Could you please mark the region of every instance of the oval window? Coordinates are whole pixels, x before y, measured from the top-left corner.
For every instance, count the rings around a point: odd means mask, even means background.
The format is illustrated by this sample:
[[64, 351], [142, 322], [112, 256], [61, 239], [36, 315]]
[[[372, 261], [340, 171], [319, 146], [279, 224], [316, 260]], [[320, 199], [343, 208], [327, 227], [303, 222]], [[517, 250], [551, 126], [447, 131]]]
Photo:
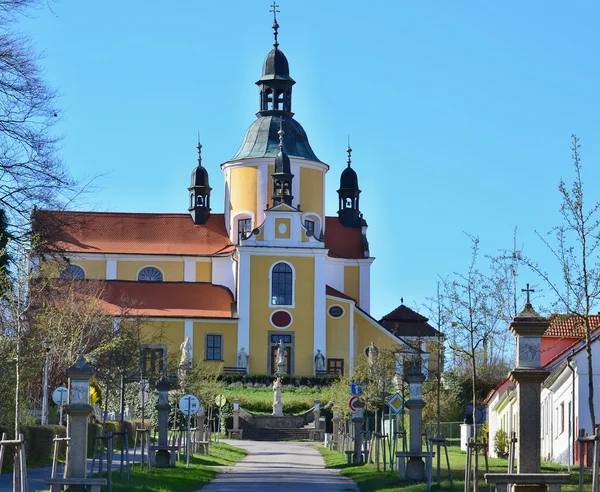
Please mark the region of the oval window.
[[332, 306], [329, 310], [329, 314], [333, 317], [335, 318], [340, 317], [342, 316], [344, 312], [342, 308], [339, 306]]

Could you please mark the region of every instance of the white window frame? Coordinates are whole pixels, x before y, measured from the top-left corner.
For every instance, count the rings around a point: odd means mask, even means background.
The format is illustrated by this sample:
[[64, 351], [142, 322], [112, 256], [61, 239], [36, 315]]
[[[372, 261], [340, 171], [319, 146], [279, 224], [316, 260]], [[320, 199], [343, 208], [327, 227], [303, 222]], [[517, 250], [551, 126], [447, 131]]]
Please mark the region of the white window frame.
[[[296, 290], [295, 286], [296, 282], [296, 272], [294, 266], [290, 262], [283, 260], [278, 260], [272, 264], [269, 270], [269, 293], [268, 291], [269, 307], [272, 308], [295, 308], [295, 296]], [[292, 272], [292, 300], [291, 304], [284, 304], [286, 305], [272, 303], [272, 275], [274, 267], [281, 263], [285, 263], [291, 268]]]

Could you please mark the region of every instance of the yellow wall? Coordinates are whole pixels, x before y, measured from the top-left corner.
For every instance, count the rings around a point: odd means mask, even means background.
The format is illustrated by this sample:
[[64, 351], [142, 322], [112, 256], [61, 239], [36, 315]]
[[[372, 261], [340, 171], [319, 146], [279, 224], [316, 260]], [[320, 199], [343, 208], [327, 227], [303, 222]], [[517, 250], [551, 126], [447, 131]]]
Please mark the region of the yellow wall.
[[[230, 197], [231, 203], [234, 213], [238, 211], [245, 210], [252, 211], [257, 218], [257, 197], [258, 175], [258, 168], [255, 166], [249, 166], [247, 167], [238, 167], [230, 169]], [[256, 227], [255, 223], [252, 228]]]
[[212, 263], [209, 261], [196, 261], [196, 282], [211, 282], [212, 276]]
[[170, 365], [177, 365], [180, 354], [180, 347], [184, 340], [184, 320], [162, 321], [149, 320], [142, 323], [141, 328], [142, 339], [144, 344], [163, 344], [167, 345], [167, 356]]
[[303, 211], [308, 212], [315, 212], [323, 219], [324, 215], [323, 210], [323, 201], [324, 173], [319, 170], [301, 167], [300, 172], [300, 196], [298, 200]]
[[219, 323], [207, 321], [194, 321], [193, 350], [194, 360], [199, 361], [204, 360], [205, 354], [205, 334], [219, 334], [223, 336], [222, 340], [223, 360], [214, 362], [221, 362], [226, 366], [237, 366], [237, 322]]
[[359, 266], [344, 266], [344, 293], [354, 299], [358, 302], [359, 298]]
[[[275, 238], [289, 239], [291, 236], [290, 219], [288, 218], [276, 218], [275, 221]], [[279, 232], [279, 228], [280, 224], [284, 224], [286, 229], [284, 233], [283, 234]]]
[[80, 266], [85, 270], [86, 278], [91, 279], [106, 279], [106, 261], [102, 260], [72, 260], [71, 264]]
[[389, 350], [396, 350], [399, 346], [397, 342], [389, 335], [386, 334], [385, 330], [381, 330], [374, 326], [364, 313], [356, 310], [354, 315], [355, 327], [355, 357], [364, 353], [365, 348], [372, 342], [380, 349]]
[[327, 314], [326, 319], [326, 339], [327, 347], [326, 354], [327, 358], [331, 358], [344, 359], [344, 371], [347, 375], [349, 371], [350, 356], [349, 352], [350, 348], [349, 339], [350, 341], [350, 329], [349, 325], [350, 319], [350, 309], [353, 309], [350, 303], [338, 301], [339, 300], [326, 299], [327, 313], [332, 305], [339, 305], [344, 310], [344, 314], [338, 318], [334, 318]]
[[[252, 308], [250, 312], [250, 345], [249, 349], [251, 373], [266, 373], [269, 344], [269, 332], [294, 332], [294, 374], [307, 376], [313, 374], [313, 364], [314, 288], [314, 259], [310, 257], [280, 257], [254, 256], [251, 259], [250, 274], [251, 278], [250, 287], [250, 304]], [[269, 274], [271, 266], [281, 260], [285, 260], [294, 266], [296, 276], [294, 284], [295, 294], [295, 307], [283, 306], [279, 308], [269, 308], [270, 291]], [[290, 312], [293, 318], [292, 324], [285, 329], [280, 330], [272, 326], [270, 322], [271, 313], [280, 309], [286, 310]]]
[[164, 281], [184, 281], [184, 265], [183, 261], [177, 262], [151, 262], [129, 261], [117, 261], [117, 280], [137, 280], [138, 271], [142, 268], [148, 266], [153, 266], [159, 268], [163, 273]]

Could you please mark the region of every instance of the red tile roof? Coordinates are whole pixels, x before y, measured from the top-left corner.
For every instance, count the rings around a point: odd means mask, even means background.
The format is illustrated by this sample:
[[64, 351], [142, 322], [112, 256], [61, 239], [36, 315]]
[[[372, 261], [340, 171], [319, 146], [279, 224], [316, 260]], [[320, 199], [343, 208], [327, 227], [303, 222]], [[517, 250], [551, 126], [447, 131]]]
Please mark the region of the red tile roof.
[[107, 314], [113, 316], [173, 317], [200, 318], [231, 318], [231, 305], [233, 301], [233, 296], [227, 288], [204, 283], [151, 282], [106, 281], [99, 293], [101, 301], [98, 307]]
[[357, 259], [365, 258], [364, 252], [365, 246], [363, 243], [361, 228], [345, 228], [341, 223], [337, 217], [326, 217], [326, 224], [324, 242], [325, 240], [325, 246], [329, 251], [329, 256], [338, 258]]
[[404, 305], [400, 306], [379, 320], [379, 324], [391, 333], [397, 337], [438, 337], [443, 334], [428, 324], [428, 319], [409, 308]]
[[[550, 317], [550, 325], [543, 336], [548, 337], [575, 338], [579, 339], [585, 337], [585, 327], [584, 320], [574, 316], [562, 315], [554, 315]], [[600, 313], [589, 317], [592, 331], [594, 331], [600, 328]]]
[[326, 295], [337, 297], [345, 299], [352, 301], [356, 303], [357, 301], [353, 298], [347, 295], [340, 291], [335, 289], [332, 287], [328, 285], [326, 285]]
[[223, 214], [212, 214], [205, 225], [195, 225], [188, 214], [117, 213], [109, 212], [83, 212], [37, 211], [34, 220], [34, 227], [46, 239], [48, 249], [76, 253], [110, 253], [176, 255], [209, 256], [233, 251], [235, 247], [230, 241], [226, 233]]

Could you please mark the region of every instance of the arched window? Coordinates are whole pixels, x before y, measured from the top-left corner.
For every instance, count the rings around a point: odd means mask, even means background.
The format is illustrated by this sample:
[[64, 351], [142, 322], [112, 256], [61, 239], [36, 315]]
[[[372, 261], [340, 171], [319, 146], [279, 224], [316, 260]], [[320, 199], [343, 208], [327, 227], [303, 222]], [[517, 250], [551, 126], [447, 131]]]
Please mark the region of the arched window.
[[85, 273], [82, 267], [75, 265], [69, 265], [61, 272], [60, 277], [61, 279], [65, 279], [74, 280], [72, 279], [80, 280], [85, 279]]
[[289, 306], [293, 304], [293, 271], [291, 265], [281, 262], [273, 266], [271, 273], [271, 304], [274, 305], [281, 306], [285, 305]]
[[151, 282], [159, 282], [163, 281], [163, 275], [161, 271], [155, 267], [146, 267], [139, 271], [138, 276], [138, 281]]

